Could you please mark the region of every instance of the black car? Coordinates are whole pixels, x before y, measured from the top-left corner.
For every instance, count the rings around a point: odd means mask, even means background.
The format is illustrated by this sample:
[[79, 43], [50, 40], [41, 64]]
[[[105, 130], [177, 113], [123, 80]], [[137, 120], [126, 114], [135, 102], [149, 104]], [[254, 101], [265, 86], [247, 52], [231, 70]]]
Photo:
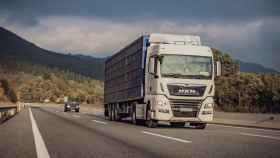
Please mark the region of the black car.
[[64, 108], [64, 112], [75, 110], [75, 112], [79, 112], [80, 108], [80, 106], [79, 102], [75, 101], [69, 101], [65, 103]]

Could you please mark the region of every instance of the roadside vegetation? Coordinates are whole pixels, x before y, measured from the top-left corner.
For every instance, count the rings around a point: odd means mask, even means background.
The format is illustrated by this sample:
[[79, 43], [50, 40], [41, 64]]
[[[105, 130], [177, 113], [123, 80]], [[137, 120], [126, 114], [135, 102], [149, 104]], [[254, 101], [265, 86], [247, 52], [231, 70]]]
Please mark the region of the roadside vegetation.
[[43, 66], [38, 65], [34, 65], [26, 63], [15, 63], [11, 62], [1, 61], [0, 70], [0, 102], [8, 101], [15, 102], [18, 100], [24, 102], [48, 102], [63, 103], [65, 96], [78, 97], [83, 103], [94, 104], [102, 103], [103, 95], [103, 82], [68, 71], [64, 71], [52, 68], [48, 68]]
[[233, 60], [229, 55], [221, 53], [219, 50], [213, 49], [215, 56], [215, 60], [221, 61], [222, 65], [222, 76], [217, 78], [215, 83], [216, 85], [216, 94], [215, 98], [216, 102], [216, 108], [224, 111], [235, 112], [243, 112], [266, 113], [280, 113], [280, 74], [264, 74], [248, 73], [240, 72], [238, 63]]
[[[91, 77], [86, 77], [70, 71], [64, 71], [57, 69], [28, 63], [10, 62], [11, 60], [0, 61], [0, 102], [14, 102], [18, 101], [27, 102], [48, 102], [63, 103], [65, 96], [76, 97], [80, 98], [81, 102], [85, 103], [102, 105], [103, 99], [103, 89], [104, 85], [102, 81], [96, 80]], [[217, 78], [216, 79], [216, 94], [215, 98], [216, 102], [216, 109], [219, 110], [231, 112], [243, 112], [266, 113], [280, 113], [280, 74], [267, 74], [245, 73], [239, 71], [239, 64], [228, 55], [217, 50], [213, 49], [215, 61], [220, 60], [222, 64], [222, 76]], [[93, 67], [93, 69], [98, 69], [97, 67]]]

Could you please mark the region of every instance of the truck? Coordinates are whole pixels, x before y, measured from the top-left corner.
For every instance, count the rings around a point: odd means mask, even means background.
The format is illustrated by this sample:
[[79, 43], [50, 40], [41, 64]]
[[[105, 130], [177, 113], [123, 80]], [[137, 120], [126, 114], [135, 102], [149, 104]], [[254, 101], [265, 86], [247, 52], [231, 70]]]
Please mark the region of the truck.
[[167, 122], [172, 126], [182, 127], [187, 123], [192, 127], [200, 129], [204, 129], [209, 121], [213, 121], [213, 114], [215, 87], [214, 78], [221, 75], [221, 65], [219, 61], [215, 62], [211, 48], [206, 46], [201, 46], [200, 36], [151, 33], [153, 34], [143, 35], [113, 55], [105, 61], [104, 101], [104, 114], [106, 119], [116, 121], [125, 119], [130, 121], [135, 124], [143, 123], [152, 128], [157, 126], [160, 122]]

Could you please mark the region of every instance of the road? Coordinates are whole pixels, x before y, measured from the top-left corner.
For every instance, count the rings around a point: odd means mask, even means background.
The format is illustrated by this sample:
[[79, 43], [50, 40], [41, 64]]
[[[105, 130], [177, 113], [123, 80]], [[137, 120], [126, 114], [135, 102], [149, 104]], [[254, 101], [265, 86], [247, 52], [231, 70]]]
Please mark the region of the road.
[[34, 107], [24, 109], [22, 112], [0, 126], [0, 158], [30, 158], [34, 157], [59, 158], [81, 158], [85, 157], [98, 158], [107, 158], [111, 157], [116, 158], [142, 158], [147, 157], [155, 158], [160, 157], [181, 158], [192, 157], [207, 158], [211, 157], [215, 158], [234, 157], [258, 157], [262, 158], [267, 157], [279, 157], [280, 153], [280, 131], [236, 127], [216, 125], [208, 125], [205, 130], [192, 129], [187, 127], [181, 128], [172, 128], [164, 124], [154, 129], [139, 125], [135, 125], [125, 122], [113, 122], [106, 120], [99, 114], [78, 113], [72, 112], [65, 113], [62, 108], [48, 107]]

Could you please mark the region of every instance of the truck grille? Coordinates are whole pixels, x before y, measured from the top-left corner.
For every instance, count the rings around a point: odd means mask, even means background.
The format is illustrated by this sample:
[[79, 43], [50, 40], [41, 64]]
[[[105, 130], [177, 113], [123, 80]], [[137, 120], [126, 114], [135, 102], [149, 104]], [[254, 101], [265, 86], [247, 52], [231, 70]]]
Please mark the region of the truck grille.
[[201, 100], [179, 100], [171, 99], [170, 101], [171, 107], [174, 117], [197, 117], [197, 115], [201, 106]]

